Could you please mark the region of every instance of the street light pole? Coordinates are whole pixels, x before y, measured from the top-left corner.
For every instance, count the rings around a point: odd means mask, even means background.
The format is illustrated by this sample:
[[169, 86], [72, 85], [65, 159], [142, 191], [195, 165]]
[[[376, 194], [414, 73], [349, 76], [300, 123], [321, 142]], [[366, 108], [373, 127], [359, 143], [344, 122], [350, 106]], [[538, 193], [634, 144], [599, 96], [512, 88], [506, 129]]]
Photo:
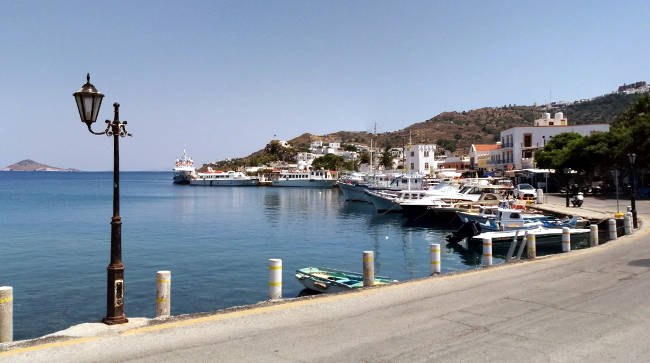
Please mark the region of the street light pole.
[[633, 222], [633, 228], [636, 229], [638, 228], [637, 213], [635, 204], [636, 184], [636, 172], [635, 168], [636, 154], [631, 152], [628, 156], [631, 166], [631, 175], [632, 179], [631, 186], [631, 203]]
[[91, 127], [96, 120], [104, 95], [98, 92], [96, 88], [89, 82], [91, 76], [87, 75], [87, 82], [78, 91], [73, 94], [76, 100], [82, 122], [86, 124], [90, 133], [97, 135], [106, 135], [113, 138], [114, 154], [113, 187], [113, 215], [111, 219], [111, 245], [110, 262], [107, 268], [107, 301], [106, 316], [102, 321], [109, 325], [129, 322], [124, 313], [124, 265], [121, 260], [122, 256], [121, 249], [121, 220], [119, 208], [119, 137], [133, 136], [125, 130], [127, 122], [119, 120], [119, 104], [114, 102], [114, 121], [106, 120], [106, 129], [101, 132], [94, 132]]

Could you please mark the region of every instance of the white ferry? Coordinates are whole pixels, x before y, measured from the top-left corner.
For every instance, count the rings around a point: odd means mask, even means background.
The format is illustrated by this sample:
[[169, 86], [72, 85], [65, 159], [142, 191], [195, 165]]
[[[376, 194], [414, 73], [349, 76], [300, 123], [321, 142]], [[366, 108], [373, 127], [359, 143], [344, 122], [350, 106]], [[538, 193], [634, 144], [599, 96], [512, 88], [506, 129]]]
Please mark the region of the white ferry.
[[177, 184], [190, 184], [190, 180], [194, 178], [196, 174], [193, 161], [187, 154], [184, 148], [182, 156], [176, 159], [174, 170], [173, 182]]
[[302, 170], [300, 171], [284, 171], [276, 178], [271, 182], [272, 186], [295, 187], [306, 187], [329, 188], [333, 187], [336, 183], [336, 178], [333, 173], [327, 170]]
[[197, 173], [196, 177], [190, 180], [190, 185], [211, 186], [255, 186], [259, 184], [259, 178], [255, 177], [250, 177], [241, 172], [235, 171], [215, 171], [208, 167], [208, 172]]

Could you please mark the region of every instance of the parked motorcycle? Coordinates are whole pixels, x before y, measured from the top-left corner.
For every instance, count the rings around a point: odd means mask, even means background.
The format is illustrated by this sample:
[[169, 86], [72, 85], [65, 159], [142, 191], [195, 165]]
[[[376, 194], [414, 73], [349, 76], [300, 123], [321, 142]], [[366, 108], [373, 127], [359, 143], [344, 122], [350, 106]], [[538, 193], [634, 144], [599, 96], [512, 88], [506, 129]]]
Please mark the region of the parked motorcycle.
[[571, 201], [572, 205], [575, 207], [581, 207], [583, 203], [584, 197], [584, 196], [582, 192], [578, 192], [578, 193], [574, 195]]

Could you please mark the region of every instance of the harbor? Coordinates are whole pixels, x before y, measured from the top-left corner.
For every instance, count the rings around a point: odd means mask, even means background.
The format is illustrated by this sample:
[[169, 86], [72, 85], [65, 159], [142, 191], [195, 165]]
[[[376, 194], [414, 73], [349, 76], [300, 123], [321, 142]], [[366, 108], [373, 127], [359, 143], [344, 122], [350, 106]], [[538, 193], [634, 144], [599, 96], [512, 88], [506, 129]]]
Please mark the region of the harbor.
[[[456, 228], [415, 223], [400, 213], [378, 213], [372, 203], [346, 202], [341, 191], [335, 188], [210, 188], [173, 185], [169, 173], [125, 173], [122, 179], [125, 216], [130, 222], [124, 226], [124, 235], [130, 242], [123, 245], [128, 258], [129, 298], [125, 309], [130, 316], [153, 317], [151, 275], [160, 270], [171, 270], [174, 276], [172, 315], [195, 313], [264, 301], [268, 296], [265, 279], [260, 277], [269, 258], [281, 258], [283, 262], [283, 298], [296, 297], [306, 293], [303, 286], [294, 276], [294, 271], [311, 265], [361, 272], [359, 257], [362, 250], [374, 251], [375, 274], [402, 281], [430, 276], [429, 244], [441, 244], [441, 273], [446, 274], [484, 267], [481, 245], [469, 248], [460, 244], [447, 244], [446, 239]], [[101, 219], [102, 205], [94, 206], [98, 199], [106, 200], [110, 173], [45, 174], [0, 173], [5, 198], [13, 210], [5, 229], [5, 241], [11, 241], [2, 258], [12, 258], [29, 252], [34, 258], [22, 262], [20, 273], [7, 269], [8, 264], [0, 264], [1, 274], [11, 281], [14, 288], [15, 341], [51, 333], [80, 322], [93, 321], [100, 312], [103, 294], [92, 286], [102, 283], [102, 245], [87, 242], [95, 239], [100, 240], [106, 228]], [[61, 254], [52, 267], [63, 283], [61, 289], [45, 290], [38, 276], [44, 273], [46, 254], [36, 252], [52, 250], [76, 250], [76, 255]], [[551, 246], [538, 246], [538, 256], [562, 253], [559, 237]], [[495, 244], [492, 263], [501, 264], [507, 259], [508, 247]], [[74, 195], [82, 202], [75, 210], [68, 210], [66, 201], [59, 195]], [[34, 206], [42, 203], [61, 211], [54, 219]], [[589, 247], [588, 236], [572, 240], [572, 250]], [[47, 221], [29, 227], [33, 232], [28, 236], [24, 236], [28, 212], [32, 220]], [[87, 264], [75, 264], [76, 273], [69, 269], [77, 254], [87, 255]], [[25, 191], [37, 184], [42, 187], [39, 193], [29, 198]], [[556, 203], [545, 204], [546, 208], [559, 205], [561, 197], [545, 196]], [[49, 309], [65, 312], [61, 315], [42, 315]], [[607, 241], [607, 229], [601, 228], [601, 242]], [[75, 225], [75, 231], [64, 231], [60, 226]], [[46, 307], [39, 303], [44, 297], [51, 301]], [[171, 253], [154, 252], [162, 247]], [[80, 296], [71, 300], [64, 296]], [[578, 213], [583, 209], [573, 208]]]
[[[511, 360], [587, 360], [605, 357], [636, 360], [644, 356], [646, 348], [645, 319], [648, 285], [647, 274], [650, 258], [647, 219], [650, 215], [650, 205], [643, 203], [639, 208], [643, 227], [634, 234], [600, 246], [542, 258], [533, 262], [507, 264], [460, 273], [454, 273], [347, 293], [302, 297], [222, 310], [213, 313], [185, 315], [163, 320], [135, 319], [124, 326], [107, 326], [99, 323], [83, 324], [57, 333], [54, 337], [12, 344], [10, 351], [0, 352], [0, 358], [18, 362], [51, 359], [102, 360], [109, 357], [118, 360], [130, 358], [146, 345], [148, 353], [164, 360], [178, 359], [178, 351], [199, 359], [218, 355], [224, 360], [255, 359], [290, 360], [390, 360], [395, 361], [446, 360], [499, 360], [505, 355]], [[109, 353], [105, 348], [117, 344], [123, 348]], [[605, 202], [610, 212], [613, 203]], [[509, 344], [500, 344], [506, 336]], [[538, 349], [542, 345], [549, 349]]]

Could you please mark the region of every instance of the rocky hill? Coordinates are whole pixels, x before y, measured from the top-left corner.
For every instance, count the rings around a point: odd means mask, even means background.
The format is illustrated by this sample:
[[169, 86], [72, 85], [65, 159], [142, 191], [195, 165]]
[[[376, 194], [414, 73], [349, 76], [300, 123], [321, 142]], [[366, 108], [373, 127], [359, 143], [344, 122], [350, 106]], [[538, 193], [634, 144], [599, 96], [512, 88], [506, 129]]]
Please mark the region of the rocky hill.
[[[609, 94], [592, 99], [561, 104], [534, 106], [505, 105], [501, 107], [486, 107], [473, 110], [457, 112], [444, 112], [426, 121], [415, 123], [401, 130], [373, 135], [367, 132], [341, 131], [324, 135], [303, 134], [288, 141], [297, 150], [305, 149], [313, 140], [321, 140], [325, 142], [338, 141], [345, 143], [359, 143], [368, 145], [372, 135], [376, 145], [381, 147], [392, 146], [402, 146], [408, 143], [410, 135], [413, 143], [434, 143], [452, 152], [467, 153], [472, 143], [495, 143], [499, 138], [500, 132], [512, 127], [533, 125], [533, 119], [540, 118], [543, 112], [562, 112], [567, 116], [569, 124], [610, 123], [641, 94]], [[268, 148], [268, 147], [241, 159], [231, 160], [227, 163], [216, 164], [217, 167], [231, 167], [250, 163], [253, 158], [263, 158]]]
[[39, 163], [29, 159], [27, 159], [8, 166], [0, 170], [1, 171], [65, 171], [69, 172], [74, 171], [79, 171], [76, 169], [65, 169], [51, 166]]

